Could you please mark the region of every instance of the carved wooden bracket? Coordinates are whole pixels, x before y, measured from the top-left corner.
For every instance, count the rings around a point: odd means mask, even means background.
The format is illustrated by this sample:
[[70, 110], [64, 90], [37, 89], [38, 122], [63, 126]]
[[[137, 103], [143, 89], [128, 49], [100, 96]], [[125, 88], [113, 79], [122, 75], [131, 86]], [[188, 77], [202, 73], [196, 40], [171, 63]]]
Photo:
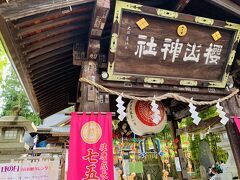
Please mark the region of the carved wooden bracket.
[[90, 60], [96, 60], [99, 54], [100, 46], [100, 39], [102, 35], [102, 33], [106, 23], [110, 8], [110, 0], [97, 0], [93, 15], [92, 20], [92, 21], [89, 32], [89, 41], [87, 53], [87, 59]]

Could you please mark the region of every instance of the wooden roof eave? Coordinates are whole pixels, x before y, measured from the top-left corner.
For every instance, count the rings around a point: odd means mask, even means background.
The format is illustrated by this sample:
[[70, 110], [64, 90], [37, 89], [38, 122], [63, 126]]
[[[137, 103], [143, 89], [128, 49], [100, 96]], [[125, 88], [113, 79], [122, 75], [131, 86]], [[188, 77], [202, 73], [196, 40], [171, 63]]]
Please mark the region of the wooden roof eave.
[[27, 70], [26, 65], [22, 63], [20, 54], [17, 49], [16, 44], [13, 40], [11, 33], [9, 32], [9, 28], [7, 24], [4, 20], [2, 16], [0, 16], [0, 39], [2, 43], [9, 60], [16, 73], [23, 88], [29, 100], [31, 106], [34, 112], [39, 113], [40, 111], [40, 107], [36, 100], [36, 96], [32, 88], [33, 87], [29, 78], [28, 76], [27, 78], [27, 73], [25, 73]]
[[53, 0], [33, 0], [35, 1], [29, 0], [19, 0], [17, 1], [12, 1], [8, 3], [4, 3], [6, 4], [0, 8], [0, 13], [4, 18], [4, 19], [9, 21], [14, 20], [28, 16], [29, 16], [45, 12], [48, 12], [53, 10], [60, 9], [77, 5], [94, 2], [97, 0], [70, 0], [66, 1], [58, 0], [51, 1]]
[[234, 0], [205, 0], [208, 2], [223, 9], [232, 14], [238, 17], [240, 17], [240, 6], [234, 2], [232, 1]]

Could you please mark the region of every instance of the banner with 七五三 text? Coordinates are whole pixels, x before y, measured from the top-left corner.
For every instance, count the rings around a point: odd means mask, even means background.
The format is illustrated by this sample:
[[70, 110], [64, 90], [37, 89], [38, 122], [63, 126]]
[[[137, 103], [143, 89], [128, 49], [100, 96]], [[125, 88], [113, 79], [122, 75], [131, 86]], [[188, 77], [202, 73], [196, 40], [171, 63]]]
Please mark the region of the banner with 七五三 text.
[[71, 114], [70, 142], [69, 146], [68, 175], [68, 180], [86, 180], [90, 179], [103, 180], [107, 179], [111, 180], [114, 178], [113, 169], [113, 162], [112, 139], [112, 115], [110, 112], [103, 116], [100, 112], [97, 116], [92, 113], [91, 115], [87, 115], [84, 112], [83, 115], [79, 115], [75, 112]]

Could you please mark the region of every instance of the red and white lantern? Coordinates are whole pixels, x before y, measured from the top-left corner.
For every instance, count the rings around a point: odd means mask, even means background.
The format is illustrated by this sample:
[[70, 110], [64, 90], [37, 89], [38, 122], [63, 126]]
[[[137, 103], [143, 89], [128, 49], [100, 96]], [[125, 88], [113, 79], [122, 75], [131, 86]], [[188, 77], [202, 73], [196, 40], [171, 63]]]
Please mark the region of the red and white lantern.
[[165, 109], [162, 103], [160, 102], [155, 102], [159, 105], [158, 109], [160, 112], [160, 120], [157, 124], [153, 122], [153, 113], [151, 103], [151, 101], [143, 101], [131, 100], [128, 105], [127, 110], [127, 119], [128, 123], [130, 126], [132, 131], [136, 134], [141, 136], [142, 135], [148, 134], [157, 133], [163, 130], [167, 122], [167, 118]]

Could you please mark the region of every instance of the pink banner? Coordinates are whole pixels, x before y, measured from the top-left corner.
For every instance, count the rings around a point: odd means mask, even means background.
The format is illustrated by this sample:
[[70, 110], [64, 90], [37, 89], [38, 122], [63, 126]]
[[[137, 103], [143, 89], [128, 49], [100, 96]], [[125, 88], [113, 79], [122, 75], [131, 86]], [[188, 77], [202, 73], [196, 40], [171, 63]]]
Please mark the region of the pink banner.
[[236, 124], [239, 131], [240, 134], [240, 118], [239, 120], [238, 116], [234, 116], [234, 120]]
[[83, 115], [77, 115], [77, 113], [72, 113], [71, 118], [70, 141], [69, 153], [68, 180], [103, 180], [107, 179], [112, 180], [114, 179], [113, 166], [112, 138], [112, 115], [110, 112], [105, 115], [98, 114], [97, 116], [93, 114], [87, 116], [85, 112]]

